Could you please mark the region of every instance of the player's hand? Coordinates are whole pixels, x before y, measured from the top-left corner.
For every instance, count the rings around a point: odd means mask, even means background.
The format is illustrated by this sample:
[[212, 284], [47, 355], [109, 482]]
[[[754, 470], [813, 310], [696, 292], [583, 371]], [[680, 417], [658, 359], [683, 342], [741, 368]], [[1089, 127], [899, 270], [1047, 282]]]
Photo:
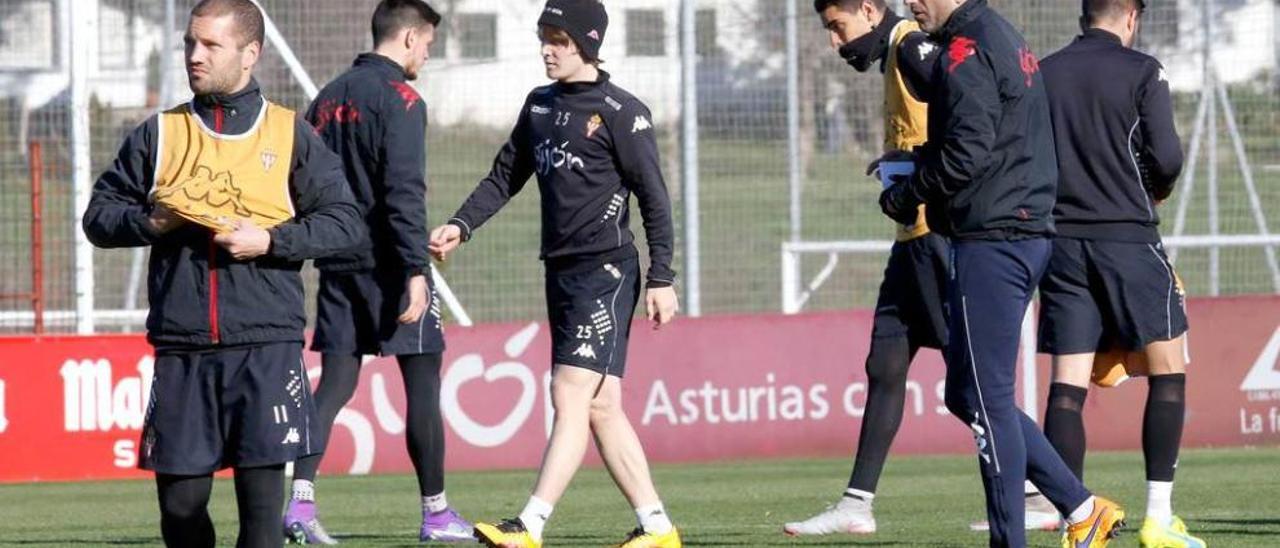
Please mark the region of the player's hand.
[[185, 220], [177, 215], [165, 206], [157, 204], [152, 211], [148, 219], [150, 227], [156, 233], [162, 235], [171, 231], [186, 223]]
[[900, 150], [894, 150], [887, 153], [870, 163], [866, 169], [866, 175], [873, 176], [879, 168], [882, 162], [907, 161], [912, 161], [916, 158], [912, 152]]
[[461, 229], [457, 226], [453, 224], [446, 224], [433, 229], [430, 236], [429, 247], [429, 251], [435, 259], [442, 262], [446, 260], [448, 253], [458, 247], [462, 242], [462, 236]]
[[425, 275], [420, 274], [410, 277], [406, 285], [406, 289], [409, 296], [409, 304], [398, 318], [399, 323], [404, 324], [412, 324], [418, 322], [426, 311], [429, 305], [428, 288], [428, 283]]
[[271, 236], [269, 232], [244, 219], [239, 219], [229, 224], [233, 230], [217, 234], [214, 239], [215, 243], [223, 247], [237, 260], [250, 260], [266, 254], [270, 247], [271, 241]]
[[916, 221], [918, 203], [910, 193], [908, 185], [900, 181], [885, 189], [880, 196], [879, 203], [884, 214], [898, 223], [908, 225], [912, 224]]
[[677, 294], [672, 286], [651, 288], [646, 290], [646, 317], [653, 322], [653, 329], [657, 330], [674, 319], [679, 307]]

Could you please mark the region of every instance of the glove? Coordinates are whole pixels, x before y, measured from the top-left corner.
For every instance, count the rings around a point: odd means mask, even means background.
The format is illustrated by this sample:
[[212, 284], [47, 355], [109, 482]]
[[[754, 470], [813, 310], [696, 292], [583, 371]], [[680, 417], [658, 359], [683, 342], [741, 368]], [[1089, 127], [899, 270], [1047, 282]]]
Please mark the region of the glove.
[[883, 213], [897, 223], [907, 225], [915, 223], [918, 215], [917, 207], [921, 202], [910, 190], [905, 176], [895, 179], [896, 183], [884, 190], [880, 196], [879, 202]]

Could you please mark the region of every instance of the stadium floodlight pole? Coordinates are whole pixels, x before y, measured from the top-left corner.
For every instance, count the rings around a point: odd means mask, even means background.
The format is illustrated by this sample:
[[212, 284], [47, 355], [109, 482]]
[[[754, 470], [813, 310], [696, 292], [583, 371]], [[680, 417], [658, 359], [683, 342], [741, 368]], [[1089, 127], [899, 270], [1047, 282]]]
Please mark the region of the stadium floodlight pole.
[[73, 219], [75, 248], [74, 255], [75, 274], [76, 330], [78, 334], [86, 335], [95, 333], [94, 312], [94, 249], [84, 232], [78, 229], [88, 205], [92, 190], [89, 119], [89, 93], [87, 79], [91, 60], [98, 58], [93, 49], [96, 42], [96, 11], [73, 11], [69, 1], [60, 2], [63, 19], [66, 23], [64, 68], [70, 72], [70, 103], [72, 180], [74, 196]]
[[801, 184], [799, 108], [799, 51], [797, 20], [797, 9], [795, 0], [787, 0], [785, 20], [786, 46], [786, 70], [788, 149], [788, 181], [790, 193], [790, 241], [795, 242], [800, 240], [802, 233], [801, 217], [802, 213], [801, 205], [802, 197]]
[[698, 169], [699, 165], [699, 133], [697, 99], [696, 68], [697, 57], [696, 0], [681, 0], [682, 128], [682, 183], [684, 207], [685, 247], [685, 308], [689, 317], [701, 316], [700, 273], [700, 238], [699, 199], [700, 185]]
[[[308, 100], [314, 100], [319, 91], [307, 72], [295, 55], [264, 8], [258, 0], [252, 0], [262, 14], [266, 38], [277, 50], [295, 78], [301, 86]], [[432, 268], [432, 282], [456, 321], [465, 328], [473, 325], [473, 321], [447, 283], [437, 269]]]

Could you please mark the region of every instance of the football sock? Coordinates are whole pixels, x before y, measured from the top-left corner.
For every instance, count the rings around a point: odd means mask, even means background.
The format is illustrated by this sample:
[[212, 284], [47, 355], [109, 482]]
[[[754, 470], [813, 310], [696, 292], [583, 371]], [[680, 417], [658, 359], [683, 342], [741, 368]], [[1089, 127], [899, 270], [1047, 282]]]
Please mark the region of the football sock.
[[1173, 482], [1153, 481], [1147, 481], [1147, 517], [1155, 520], [1163, 526], [1170, 526], [1173, 518], [1171, 499], [1173, 486]]
[[162, 537], [166, 546], [175, 547], [192, 547], [199, 548], [214, 547], [216, 538], [213, 525], [207, 510], [213, 482], [212, 475], [192, 476], [183, 476], [164, 474], [156, 474], [157, 491], [161, 513], [161, 527]]
[[873, 501], [875, 494], [871, 492], [850, 488], [845, 491], [843, 495], [844, 498], [850, 498], [865, 502], [869, 505]]
[[898, 337], [873, 337], [866, 365], [868, 380], [867, 401], [860, 431], [854, 465], [847, 487], [872, 494], [876, 489], [893, 440], [901, 424], [903, 417], [908, 369], [916, 349], [911, 347], [906, 336]]
[[291, 500], [314, 502], [315, 498], [314, 482], [306, 480], [296, 479], [292, 481]]
[[1151, 481], [1172, 482], [1174, 478], [1185, 414], [1185, 374], [1156, 375], [1149, 378], [1149, 391], [1144, 416], [1142, 434], [1143, 451], [1146, 464], [1146, 480]]
[[521, 512], [518, 517], [529, 533], [536, 540], [541, 540], [543, 531], [546, 523], [554, 509], [553, 505], [535, 496], [531, 496], [525, 507]]
[[[322, 374], [314, 395], [318, 430], [327, 443], [336, 415], [350, 400], [357, 386], [360, 371], [361, 355], [347, 355], [324, 354], [322, 358]], [[300, 458], [295, 462], [293, 476], [295, 480], [300, 479], [314, 483], [323, 453]]]
[[1064, 383], [1051, 383], [1044, 423], [1044, 434], [1067, 466], [1078, 478], [1083, 479], [1083, 470], [1086, 447], [1086, 436], [1083, 422], [1082, 411], [1087, 395], [1087, 389]]
[[442, 512], [448, 509], [448, 502], [444, 491], [441, 491], [438, 495], [424, 496], [422, 498], [422, 504], [424, 513], [433, 513], [431, 514]]
[[441, 354], [397, 355], [406, 395], [407, 407], [406, 445], [417, 476], [421, 496], [425, 497], [444, 491], [444, 465], [445, 445], [444, 428], [439, 401], [440, 385]]
[[1093, 513], [1096, 499], [1094, 496], [1090, 496], [1085, 502], [1071, 512], [1067, 517], [1070, 524], [1078, 524], [1088, 519]]
[[662, 535], [668, 533], [673, 529], [673, 525], [663, 506], [659, 501], [659, 503], [647, 506], [636, 508], [635, 512], [637, 516], [638, 524], [642, 530], [649, 534]]
[[284, 464], [264, 467], [234, 469], [234, 481], [239, 521], [239, 534], [237, 540], [237, 548], [260, 548], [275, 547], [281, 545], [281, 534], [282, 508], [284, 500]]
[[1173, 515], [1171, 498], [1185, 414], [1185, 374], [1155, 375], [1149, 378], [1149, 391], [1144, 416], [1142, 437], [1148, 487], [1147, 515], [1165, 526], [1171, 524]]

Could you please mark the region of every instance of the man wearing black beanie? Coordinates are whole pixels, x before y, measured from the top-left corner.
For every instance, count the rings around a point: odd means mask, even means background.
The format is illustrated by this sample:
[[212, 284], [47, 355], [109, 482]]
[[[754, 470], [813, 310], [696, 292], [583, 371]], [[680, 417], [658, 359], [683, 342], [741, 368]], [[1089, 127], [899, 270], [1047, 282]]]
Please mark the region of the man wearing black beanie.
[[475, 536], [488, 547], [540, 548], [545, 524], [580, 465], [592, 435], [612, 478], [636, 511], [638, 526], [620, 546], [677, 548], [683, 545], [654, 488], [643, 448], [622, 407], [621, 381], [626, 364], [626, 350], [631, 320], [642, 286], [638, 254], [629, 225], [629, 200], [636, 195], [648, 244], [650, 264], [644, 284], [646, 315], [656, 330], [671, 321], [678, 308], [671, 265], [673, 245], [671, 204], [661, 172], [652, 115], [641, 101], [609, 81], [609, 74], [599, 69], [599, 51], [609, 19], [599, 0], [549, 0], [538, 22], [546, 76], [556, 82], [534, 89], [527, 98], [508, 142], [498, 153], [491, 170], [448, 223], [433, 230], [429, 247], [438, 260], [466, 241], [536, 174], [541, 198], [542, 239], [541, 255], [546, 267], [545, 286], [551, 331], [553, 373], [550, 395], [555, 411], [552, 430], [532, 496], [518, 516], [496, 524], [476, 523]]

